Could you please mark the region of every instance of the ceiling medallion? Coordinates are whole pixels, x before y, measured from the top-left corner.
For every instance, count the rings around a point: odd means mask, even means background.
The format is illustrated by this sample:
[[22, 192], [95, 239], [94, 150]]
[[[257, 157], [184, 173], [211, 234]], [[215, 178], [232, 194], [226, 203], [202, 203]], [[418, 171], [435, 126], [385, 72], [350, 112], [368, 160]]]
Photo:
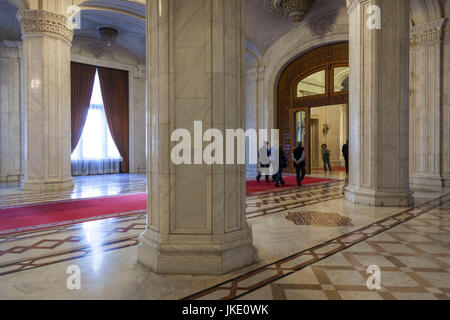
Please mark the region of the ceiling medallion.
[[102, 40], [106, 42], [107, 46], [111, 46], [112, 44], [116, 39], [119, 32], [116, 28], [110, 27], [100, 27], [98, 30]]
[[282, 8], [288, 18], [294, 23], [300, 23], [304, 19], [311, 9], [313, 4], [315, 0], [274, 0], [274, 5], [279, 8]]

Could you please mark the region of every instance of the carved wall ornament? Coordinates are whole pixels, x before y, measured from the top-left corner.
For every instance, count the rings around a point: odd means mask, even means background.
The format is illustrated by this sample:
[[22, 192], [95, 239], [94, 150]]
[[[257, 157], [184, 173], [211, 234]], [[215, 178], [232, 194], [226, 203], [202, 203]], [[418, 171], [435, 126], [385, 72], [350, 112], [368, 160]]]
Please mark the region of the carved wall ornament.
[[411, 32], [411, 42], [410, 40], [412, 46], [418, 45], [423, 43], [434, 42], [439, 42], [443, 40], [445, 21], [447, 19], [440, 19], [412, 27]]
[[104, 54], [105, 50], [105, 46], [103, 43], [93, 42], [89, 42], [85, 48], [85, 49], [93, 55], [94, 57], [99, 58]]
[[45, 11], [39, 10], [19, 10], [17, 14], [17, 18], [20, 22], [21, 30], [23, 36], [35, 34], [39, 34], [46, 33], [58, 36], [71, 43], [73, 38], [74, 31], [68, 28], [67, 23], [67, 17], [57, 14]]
[[289, 18], [291, 22], [296, 23], [300, 23], [306, 16], [310, 11], [315, 1], [316, 0], [273, 0], [273, 5], [275, 8], [282, 9], [285, 15]]

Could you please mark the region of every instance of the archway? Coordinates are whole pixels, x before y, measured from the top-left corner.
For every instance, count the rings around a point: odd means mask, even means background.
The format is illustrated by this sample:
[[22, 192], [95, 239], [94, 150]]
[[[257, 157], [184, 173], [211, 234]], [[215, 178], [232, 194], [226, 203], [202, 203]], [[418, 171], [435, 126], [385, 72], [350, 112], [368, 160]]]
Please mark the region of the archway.
[[[284, 149], [287, 155], [291, 154], [297, 141], [302, 141], [306, 145], [307, 171], [311, 173], [311, 108], [325, 106], [348, 105], [348, 74], [349, 52], [347, 41], [323, 46], [312, 50], [304, 54], [289, 64], [281, 74], [278, 86], [277, 112], [278, 126], [280, 133], [280, 144]], [[294, 172], [291, 156], [289, 160], [291, 171]]]

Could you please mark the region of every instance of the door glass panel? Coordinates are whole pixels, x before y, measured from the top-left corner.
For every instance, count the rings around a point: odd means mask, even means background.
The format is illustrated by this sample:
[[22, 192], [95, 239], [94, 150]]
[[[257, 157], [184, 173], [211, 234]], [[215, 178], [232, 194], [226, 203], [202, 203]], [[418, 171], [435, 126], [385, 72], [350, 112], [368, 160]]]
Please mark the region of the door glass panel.
[[299, 142], [303, 142], [303, 145], [306, 145], [306, 112], [304, 111], [299, 111], [294, 113], [294, 129], [295, 127], [294, 134], [294, 142], [296, 146]]
[[334, 92], [341, 92], [348, 91], [349, 85], [349, 67], [337, 67], [335, 68], [334, 69]]
[[326, 93], [326, 87], [325, 89], [326, 83], [325, 78], [326, 74], [324, 69], [320, 71], [315, 73], [305, 78], [298, 83], [297, 88], [297, 96], [298, 98], [317, 95], [321, 95]]

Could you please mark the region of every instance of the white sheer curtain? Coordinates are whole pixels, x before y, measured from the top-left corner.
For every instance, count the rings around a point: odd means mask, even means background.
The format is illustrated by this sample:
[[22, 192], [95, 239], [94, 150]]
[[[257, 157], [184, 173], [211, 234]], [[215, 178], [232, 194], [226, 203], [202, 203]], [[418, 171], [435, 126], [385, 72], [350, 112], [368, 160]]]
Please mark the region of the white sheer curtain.
[[72, 167], [72, 176], [107, 174], [119, 173], [122, 159], [118, 150], [113, 140], [109, 129], [103, 104], [99, 80], [97, 72], [95, 79], [93, 92], [85, 125], [79, 142], [71, 157]]

